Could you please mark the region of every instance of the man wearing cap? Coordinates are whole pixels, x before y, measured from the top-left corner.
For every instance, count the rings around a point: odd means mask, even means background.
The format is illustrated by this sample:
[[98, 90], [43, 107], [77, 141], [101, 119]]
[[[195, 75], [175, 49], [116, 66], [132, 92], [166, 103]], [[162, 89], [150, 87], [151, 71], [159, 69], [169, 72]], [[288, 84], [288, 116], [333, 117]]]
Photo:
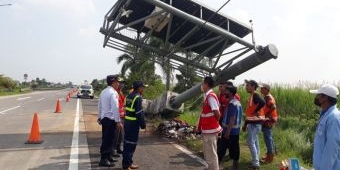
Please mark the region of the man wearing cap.
[[133, 82], [133, 92], [129, 94], [126, 98], [125, 110], [124, 131], [125, 131], [124, 138], [123, 158], [122, 163], [123, 169], [128, 170], [133, 169], [137, 169], [138, 167], [139, 166], [133, 164], [133, 160], [132, 160], [134, 152], [135, 152], [138, 140], [140, 128], [145, 130], [146, 126], [144, 112], [142, 109], [142, 96], [144, 93], [144, 89], [147, 85], [144, 85], [142, 81], [137, 81]]
[[118, 95], [117, 90], [122, 80], [119, 76], [115, 75], [108, 75], [107, 78], [107, 87], [100, 94], [98, 104], [98, 121], [102, 126], [102, 142], [100, 150], [101, 156], [100, 163], [99, 161], [99, 166], [110, 167], [114, 166], [113, 162], [118, 161], [112, 157], [113, 144], [114, 140], [114, 134], [117, 129], [122, 129], [122, 124], [120, 123]]
[[259, 157], [260, 153], [260, 149], [259, 145], [258, 134], [261, 130], [261, 125], [265, 119], [264, 114], [263, 107], [265, 104], [265, 102], [256, 91], [258, 87], [258, 83], [256, 81], [252, 80], [245, 80], [246, 87], [246, 91], [250, 94], [250, 96], [247, 102], [246, 112], [245, 125], [243, 129], [243, 131], [245, 127], [247, 131], [247, 143], [251, 153], [252, 159], [252, 163], [249, 168], [255, 170], [259, 169], [260, 165]]
[[[224, 83], [226, 86], [227, 87], [236, 87], [236, 89], [237, 91], [237, 87], [235, 86], [234, 86], [233, 82], [229, 81], [225, 81]], [[241, 101], [240, 95], [237, 93], [235, 94], [235, 98], [239, 101]]]
[[316, 95], [314, 101], [315, 105], [321, 108], [320, 116], [315, 135], [314, 143], [313, 160], [313, 166], [315, 170], [340, 170], [340, 112], [336, 106], [337, 100], [339, 93], [338, 88], [330, 84], [324, 84], [322, 87], [316, 90], [311, 90], [310, 92]]
[[267, 150], [266, 156], [261, 159], [261, 163], [270, 163], [273, 161], [274, 157], [274, 144], [272, 132], [272, 129], [278, 119], [278, 116], [276, 106], [276, 102], [274, 98], [270, 93], [270, 86], [267, 84], [262, 84], [260, 85], [259, 85], [261, 89], [261, 93], [264, 97], [265, 103], [265, 107], [264, 105], [263, 109], [265, 116], [265, 121], [263, 122], [262, 129], [263, 134], [265, 143]]

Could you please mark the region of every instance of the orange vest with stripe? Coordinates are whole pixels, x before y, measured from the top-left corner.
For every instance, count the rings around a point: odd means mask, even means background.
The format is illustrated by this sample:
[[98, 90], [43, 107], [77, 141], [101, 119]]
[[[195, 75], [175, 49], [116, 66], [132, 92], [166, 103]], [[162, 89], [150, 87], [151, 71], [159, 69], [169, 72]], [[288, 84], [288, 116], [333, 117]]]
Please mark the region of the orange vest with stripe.
[[[269, 94], [265, 97], [269, 99], [266, 100], [266, 103], [263, 109], [265, 114], [266, 114], [271, 110], [270, 106], [272, 105], [276, 106], [276, 102], [274, 98], [271, 94]], [[272, 119], [277, 120], [278, 116], [277, 110], [276, 108], [269, 114], [271, 115], [264, 115], [269, 118], [274, 118]]]
[[248, 100], [247, 102], [246, 115], [246, 119], [249, 120], [257, 119], [259, 118], [264, 119], [265, 117], [263, 108], [261, 108], [258, 112], [258, 116], [257, 118], [255, 114], [254, 116], [255, 111], [258, 106], [258, 104], [255, 104], [253, 100], [253, 95], [255, 94], [252, 94]]
[[211, 108], [209, 104], [208, 99], [211, 97], [213, 97], [216, 101], [218, 104], [218, 99], [215, 93], [214, 92], [210, 92], [206, 97], [203, 108], [202, 107], [202, 112], [200, 116], [198, 127], [198, 129], [202, 131], [202, 133], [206, 133], [210, 134], [219, 133], [223, 130], [222, 129]]

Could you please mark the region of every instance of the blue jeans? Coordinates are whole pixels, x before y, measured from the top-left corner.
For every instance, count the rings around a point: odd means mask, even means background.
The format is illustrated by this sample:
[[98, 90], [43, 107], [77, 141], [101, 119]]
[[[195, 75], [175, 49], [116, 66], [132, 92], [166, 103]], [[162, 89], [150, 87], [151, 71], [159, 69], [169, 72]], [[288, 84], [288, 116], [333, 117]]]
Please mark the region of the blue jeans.
[[247, 127], [247, 143], [251, 153], [252, 159], [252, 165], [255, 166], [260, 166], [259, 161], [260, 149], [259, 145], [258, 134], [261, 130], [261, 124], [248, 124]]
[[274, 154], [274, 143], [272, 135], [272, 128], [262, 127], [262, 130], [265, 143], [267, 150], [267, 154]]

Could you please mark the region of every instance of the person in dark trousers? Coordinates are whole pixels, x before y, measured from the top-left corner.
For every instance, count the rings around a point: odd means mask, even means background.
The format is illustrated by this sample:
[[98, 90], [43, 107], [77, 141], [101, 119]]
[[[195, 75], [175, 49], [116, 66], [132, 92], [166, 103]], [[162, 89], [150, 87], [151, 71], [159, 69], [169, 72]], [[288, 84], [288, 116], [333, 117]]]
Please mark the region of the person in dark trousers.
[[122, 125], [120, 122], [118, 96], [117, 90], [119, 86], [122, 79], [116, 75], [108, 75], [107, 78], [107, 83], [108, 87], [106, 88], [100, 93], [98, 105], [98, 121], [102, 126], [102, 143], [100, 148], [101, 158], [98, 166], [110, 167], [114, 166], [113, 162], [118, 161], [112, 157], [112, 151], [113, 147], [114, 135], [116, 129], [122, 129]]
[[240, 153], [239, 138], [240, 130], [242, 115], [242, 107], [240, 102], [235, 96], [237, 93], [237, 88], [233, 86], [228, 86], [230, 87], [226, 87], [226, 98], [230, 101], [225, 111], [223, 119], [221, 123], [222, 123], [223, 130], [222, 135], [218, 143], [218, 149], [217, 147], [218, 157], [219, 163], [221, 163], [226, 153], [226, 150], [229, 149], [229, 155], [232, 160], [233, 160], [233, 164], [231, 168], [229, 169], [234, 170], [238, 170], [238, 168]]
[[144, 85], [142, 81], [137, 81], [133, 82], [133, 92], [131, 93], [126, 97], [125, 111], [124, 133], [125, 131], [124, 138], [123, 156], [122, 165], [124, 170], [138, 169], [138, 166], [133, 164], [133, 156], [137, 145], [139, 134], [140, 127], [141, 129], [145, 129], [146, 127], [144, 111], [142, 109], [142, 96], [144, 92], [146, 85]]

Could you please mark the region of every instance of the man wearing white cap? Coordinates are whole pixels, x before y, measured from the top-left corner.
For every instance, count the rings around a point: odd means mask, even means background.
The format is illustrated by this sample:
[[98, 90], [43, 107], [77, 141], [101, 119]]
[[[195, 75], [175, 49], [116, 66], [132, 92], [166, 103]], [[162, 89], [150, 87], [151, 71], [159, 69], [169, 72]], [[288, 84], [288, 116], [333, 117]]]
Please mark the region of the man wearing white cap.
[[310, 92], [316, 94], [316, 96], [314, 100], [314, 104], [320, 107], [321, 111], [318, 125], [316, 131], [314, 142], [313, 161], [313, 166], [315, 170], [340, 170], [340, 111], [336, 108], [337, 98], [339, 94], [338, 88], [334, 86], [329, 84], [325, 84], [320, 88], [316, 90], [310, 90]]

